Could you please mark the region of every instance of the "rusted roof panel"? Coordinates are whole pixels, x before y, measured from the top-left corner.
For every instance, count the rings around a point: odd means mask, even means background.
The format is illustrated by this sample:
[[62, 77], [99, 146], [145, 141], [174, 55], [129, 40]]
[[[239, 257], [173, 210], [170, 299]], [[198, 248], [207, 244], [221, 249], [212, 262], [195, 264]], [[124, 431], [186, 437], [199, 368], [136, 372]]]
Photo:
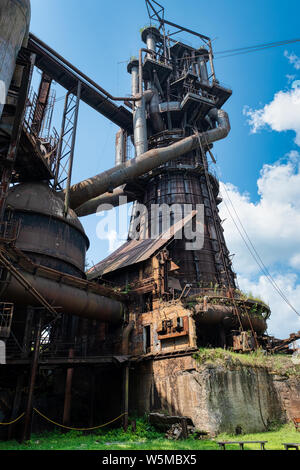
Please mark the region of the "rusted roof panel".
[[179, 231], [196, 215], [197, 211], [195, 210], [183, 219], [179, 221], [170, 228], [170, 230], [163, 233], [155, 239], [134, 240], [128, 241], [105, 259], [86, 272], [88, 278], [90, 280], [119, 269], [147, 260], [166, 245], [175, 235]]

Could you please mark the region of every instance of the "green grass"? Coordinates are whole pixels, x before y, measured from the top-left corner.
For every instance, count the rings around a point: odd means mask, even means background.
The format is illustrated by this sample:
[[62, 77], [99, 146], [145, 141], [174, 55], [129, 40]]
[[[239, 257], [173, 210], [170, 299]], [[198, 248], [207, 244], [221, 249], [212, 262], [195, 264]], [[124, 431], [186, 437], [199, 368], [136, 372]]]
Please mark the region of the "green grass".
[[[17, 441], [0, 442], [0, 450], [107, 450], [105, 451], [114, 450], [215, 450], [219, 449], [218, 445], [216, 441], [221, 440], [264, 440], [269, 442], [265, 445], [267, 450], [283, 450], [282, 442], [300, 442], [300, 433], [295, 431], [294, 427], [290, 424], [285, 425], [275, 430], [269, 432], [243, 435], [238, 436], [234, 435], [222, 434], [211, 440], [198, 440], [191, 438], [180, 441], [172, 441], [165, 439], [163, 434], [157, 432], [146, 423], [145, 420], [139, 419], [137, 423], [137, 430], [135, 434], [130, 429], [126, 433], [121, 429], [100, 431], [87, 435], [81, 432], [71, 431], [65, 434], [57, 431], [40, 435], [33, 435], [29, 442], [20, 445]], [[245, 450], [255, 450], [259, 449], [259, 445], [252, 445], [246, 444]], [[227, 450], [238, 450], [240, 446], [234, 445], [230, 445]]]
[[204, 365], [206, 364], [221, 365], [228, 367], [237, 367], [242, 365], [246, 366], [267, 367], [271, 373], [289, 377], [296, 376], [300, 376], [300, 364], [295, 364], [292, 360], [291, 356], [284, 354], [267, 355], [261, 350], [254, 351], [250, 353], [241, 354], [219, 348], [210, 349], [208, 348], [200, 348], [198, 352], [194, 356], [198, 363]]
[[[293, 442], [300, 443], [300, 432], [297, 432], [292, 424], [287, 424], [275, 430], [266, 432], [257, 433], [240, 435], [240, 436], [225, 434], [220, 434], [217, 440], [245, 440], [243, 441], [252, 440], [260, 440], [269, 441], [266, 445], [266, 450], [283, 450], [284, 448], [282, 444], [283, 443]], [[258, 449], [261, 447], [256, 444], [247, 444], [244, 449], [251, 450]], [[238, 449], [238, 446], [234, 445], [235, 446], [229, 445], [227, 449]]]

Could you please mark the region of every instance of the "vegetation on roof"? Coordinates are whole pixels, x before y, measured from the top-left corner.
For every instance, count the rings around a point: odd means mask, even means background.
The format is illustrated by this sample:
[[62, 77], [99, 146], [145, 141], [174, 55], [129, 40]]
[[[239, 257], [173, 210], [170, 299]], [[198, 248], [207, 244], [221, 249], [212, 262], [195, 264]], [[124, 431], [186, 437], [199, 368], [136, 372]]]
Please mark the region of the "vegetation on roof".
[[220, 348], [208, 349], [210, 348], [201, 348], [193, 356], [200, 365], [206, 365], [223, 366], [227, 368], [233, 368], [245, 366], [268, 368], [270, 373], [288, 377], [300, 377], [300, 363], [296, 363], [291, 355], [283, 354], [266, 354], [266, 352], [261, 349], [248, 353], [238, 353]]

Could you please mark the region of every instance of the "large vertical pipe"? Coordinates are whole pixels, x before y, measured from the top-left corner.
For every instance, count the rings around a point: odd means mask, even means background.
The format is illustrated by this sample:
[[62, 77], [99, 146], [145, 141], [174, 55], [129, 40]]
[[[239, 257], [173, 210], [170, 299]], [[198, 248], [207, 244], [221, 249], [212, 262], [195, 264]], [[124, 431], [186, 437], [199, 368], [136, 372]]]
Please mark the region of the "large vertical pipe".
[[[146, 42], [147, 48], [148, 49], [154, 52], [156, 51], [156, 42], [154, 36], [151, 34], [149, 34], [148, 33]], [[151, 57], [151, 53], [147, 53], [148, 58], [149, 57]]]
[[156, 48], [158, 39], [161, 37], [159, 30], [156, 28], [151, 26], [149, 27], [144, 29], [142, 33], [142, 39], [145, 44], [146, 42], [147, 48], [149, 51], [153, 51], [153, 53], [149, 52], [147, 52], [147, 57], [151, 58], [155, 60], [156, 60]]
[[125, 163], [127, 155], [126, 154], [127, 136], [126, 132], [122, 129], [121, 129], [117, 132], [116, 136], [115, 149], [115, 163], [116, 167], [117, 165]]
[[147, 152], [148, 148], [147, 136], [146, 119], [145, 101], [144, 96], [138, 103], [134, 112], [133, 118], [134, 134], [134, 139], [136, 154], [137, 158], [146, 152]]
[[29, 0], [1, 0], [0, 5], [0, 118], [1, 118], [6, 99], [7, 94], [15, 69], [17, 56], [24, 40], [28, 36], [31, 12]]
[[144, 153], [147, 149], [147, 137], [146, 118], [145, 99], [143, 95], [142, 85], [142, 78], [139, 71], [139, 65], [138, 61], [134, 59], [128, 64], [127, 71], [131, 74], [132, 84], [132, 91], [133, 97], [137, 96], [137, 92], [143, 97], [136, 102], [136, 106], [134, 110], [133, 117], [134, 139], [136, 154], [137, 157]]
[[208, 51], [204, 48], [200, 48], [197, 52], [197, 57], [199, 80], [208, 85], [209, 80], [208, 77], [207, 65], [208, 57]]
[[150, 102], [149, 108], [151, 124], [154, 131], [156, 133], [162, 132], [165, 128], [163, 119], [159, 110], [159, 96], [158, 91], [154, 84], [150, 83], [150, 89], [153, 93], [153, 95]]
[[139, 63], [137, 59], [133, 58], [128, 65], [127, 70], [129, 71], [127, 72], [131, 74], [131, 93], [133, 97], [139, 94]]

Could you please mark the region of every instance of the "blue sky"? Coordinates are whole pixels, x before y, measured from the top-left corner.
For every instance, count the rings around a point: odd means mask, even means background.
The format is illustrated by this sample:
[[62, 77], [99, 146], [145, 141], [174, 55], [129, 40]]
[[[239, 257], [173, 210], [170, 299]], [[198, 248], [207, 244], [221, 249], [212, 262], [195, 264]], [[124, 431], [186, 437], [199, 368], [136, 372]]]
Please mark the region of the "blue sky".
[[[214, 150], [218, 165], [217, 171], [222, 182], [227, 183], [222, 196], [231, 198], [244, 225], [259, 253], [278, 284], [296, 308], [300, 312], [300, 266], [299, 221], [300, 209], [299, 150], [300, 140], [294, 141], [299, 126], [300, 106], [293, 101], [296, 80], [300, 78], [300, 63], [296, 62], [300, 54], [300, 42], [286, 46], [227, 58], [215, 58], [216, 78], [233, 89], [233, 95], [223, 108], [229, 113], [232, 129], [227, 139], [216, 144]], [[134, 0], [109, 2], [100, 0], [31, 0], [32, 8], [31, 31], [114, 95], [128, 95], [130, 91], [130, 78], [126, 70], [126, 61], [137, 52], [141, 44], [139, 29], [149, 23], [144, 0]], [[250, 2], [216, 0], [211, 4], [197, 0], [161, 0], [166, 9], [166, 18], [211, 37], [215, 52], [224, 50], [299, 37], [300, 1], [254, 0]], [[270, 333], [283, 337], [300, 328], [299, 318], [276, 293], [253, 261], [223, 205], [221, 210], [228, 247], [235, 254], [234, 267], [238, 273], [240, 286], [264, 297], [271, 305], [274, 314], [269, 326]], [[73, 178], [74, 183], [111, 167], [114, 163], [114, 141], [117, 127], [81, 103]], [[108, 241], [99, 241], [96, 235], [97, 215], [81, 219], [91, 241], [88, 259], [90, 263], [99, 261], [108, 254]], [[63, 89], [56, 85], [57, 99], [64, 95]], [[57, 115], [63, 104], [59, 100]], [[55, 126], [59, 129], [58, 119]]]

